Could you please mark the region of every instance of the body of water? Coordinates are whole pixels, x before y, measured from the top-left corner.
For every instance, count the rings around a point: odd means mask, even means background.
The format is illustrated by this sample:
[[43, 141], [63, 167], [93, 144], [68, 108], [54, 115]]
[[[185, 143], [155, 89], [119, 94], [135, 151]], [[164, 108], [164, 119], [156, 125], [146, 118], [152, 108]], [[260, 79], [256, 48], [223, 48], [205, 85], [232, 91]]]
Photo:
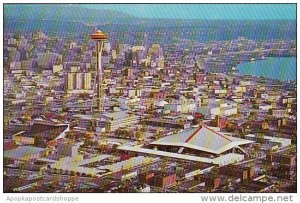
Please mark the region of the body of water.
[[263, 60], [255, 60], [257, 61], [243, 63], [238, 65], [237, 68], [241, 74], [248, 74], [258, 76], [262, 76], [267, 78], [278, 79], [281, 81], [292, 80], [296, 80], [297, 75], [296, 72], [296, 57], [270, 57]]

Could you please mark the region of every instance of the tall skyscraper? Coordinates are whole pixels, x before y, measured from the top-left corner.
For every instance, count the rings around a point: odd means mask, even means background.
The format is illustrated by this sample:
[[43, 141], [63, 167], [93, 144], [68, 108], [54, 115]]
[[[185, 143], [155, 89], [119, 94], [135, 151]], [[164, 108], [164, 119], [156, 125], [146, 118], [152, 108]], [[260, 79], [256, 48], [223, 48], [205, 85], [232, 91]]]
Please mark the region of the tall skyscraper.
[[111, 47], [110, 42], [105, 42], [103, 48], [105, 52], [110, 53], [111, 49]]
[[75, 82], [76, 78], [76, 73], [68, 73], [66, 79], [66, 84], [67, 90], [72, 90], [76, 88]]
[[76, 73], [76, 89], [80, 90], [83, 89], [83, 74], [85, 73]]
[[91, 89], [92, 85], [91, 84], [91, 80], [92, 76], [91, 78], [91, 73], [84, 73], [83, 82], [83, 89], [87, 90]]
[[147, 33], [145, 31], [144, 36], [144, 37], [142, 46], [147, 47], [148, 39]]
[[68, 73], [66, 79], [66, 89], [69, 90], [91, 90], [92, 88], [91, 79], [92, 81], [91, 73]]
[[120, 51], [120, 46], [119, 39], [117, 39], [116, 42], [114, 49], [115, 51], [116, 49], [116, 54], [118, 55]]

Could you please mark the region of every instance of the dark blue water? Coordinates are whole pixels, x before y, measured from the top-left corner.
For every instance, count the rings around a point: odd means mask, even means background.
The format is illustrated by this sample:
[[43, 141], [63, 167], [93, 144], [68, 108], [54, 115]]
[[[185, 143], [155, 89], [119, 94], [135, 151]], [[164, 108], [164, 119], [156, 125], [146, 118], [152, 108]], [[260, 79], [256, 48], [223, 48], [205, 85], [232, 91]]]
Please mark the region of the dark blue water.
[[259, 60], [252, 62], [248, 62], [240, 64], [237, 67], [239, 71], [239, 73], [244, 74], [249, 74], [257, 76], [262, 76], [267, 78], [278, 79], [282, 81], [292, 80], [296, 80], [296, 57], [270, 57], [263, 60]]

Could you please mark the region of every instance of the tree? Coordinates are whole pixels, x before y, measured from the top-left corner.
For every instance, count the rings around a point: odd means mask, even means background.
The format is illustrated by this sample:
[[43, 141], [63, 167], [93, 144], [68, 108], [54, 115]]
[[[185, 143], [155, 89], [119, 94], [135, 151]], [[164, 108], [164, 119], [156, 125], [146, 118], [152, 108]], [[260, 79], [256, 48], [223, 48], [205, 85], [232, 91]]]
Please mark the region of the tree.
[[201, 124], [199, 123], [203, 120], [199, 118], [194, 118], [192, 121], [192, 125], [196, 125]]
[[37, 134], [34, 140], [34, 145], [38, 147], [45, 147], [45, 141], [42, 134], [38, 133], [40, 134]]
[[66, 138], [73, 140], [75, 139], [75, 135], [74, 132], [67, 132], [66, 134]]
[[258, 111], [252, 111], [251, 110], [250, 115], [249, 117], [253, 119], [255, 119], [256, 118], [258, 113], [256, 112]]
[[91, 146], [93, 141], [89, 140], [90, 139], [85, 139], [84, 144], [86, 146]]
[[100, 146], [99, 145], [98, 141], [92, 141], [92, 146], [96, 147]]
[[134, 135], [136, 140], [143, 140], [144, 138], [144, 132], [140, 131], [136, 131]]
[[119, 139], [120, 136], [121, 137], [123, 137], [124, 133], [124, 131], [123, 130], [119, 128], [119, 129], [116, 130], [115, 133]]

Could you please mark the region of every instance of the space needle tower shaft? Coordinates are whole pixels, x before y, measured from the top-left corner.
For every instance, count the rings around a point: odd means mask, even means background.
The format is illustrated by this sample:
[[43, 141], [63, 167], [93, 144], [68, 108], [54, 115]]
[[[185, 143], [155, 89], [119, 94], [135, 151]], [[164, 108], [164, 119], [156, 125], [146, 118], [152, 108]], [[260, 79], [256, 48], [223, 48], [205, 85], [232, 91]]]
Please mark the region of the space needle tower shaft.
[[103, 45], [105, 41], [106, 41], [108, 37], [103, 33], [99, 30], [96, 31], [96, 32], [91, 35], [91, 39], [96, 40], [97, 42], [96, 52], [97, 62], [97, 80], [98, 84], [97, 87], [97, 91], [96, 95], [97, 95], [96, 101], [97, 105], [97, 111], [99, 112], [103, 112], [104, 108], [104, 96], [103, 77], [102, 60], [102, 55]]

